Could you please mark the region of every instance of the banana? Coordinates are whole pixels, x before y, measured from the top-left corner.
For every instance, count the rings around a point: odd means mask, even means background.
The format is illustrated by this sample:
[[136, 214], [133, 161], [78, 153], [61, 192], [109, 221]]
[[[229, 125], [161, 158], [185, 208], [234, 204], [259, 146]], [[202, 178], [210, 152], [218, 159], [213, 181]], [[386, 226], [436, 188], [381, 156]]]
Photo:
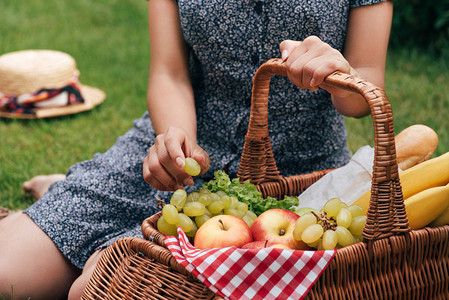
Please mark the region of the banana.
[[449, 208], [447, 208], [447, 209], [443, 211], [443, 213], [438, 216], [438, 217], [429, 224], [430, 227], [436, 227], [445, 225], [449, 225]]
[[429, 188], [410, 197], [404, 201], [406, 211], [410, 227], [413, 230], [420, 229], [427, 225], [439, 217], [449, 206], [449, 184], [448, 185]]
[[[449, 152], [439, 156], [428, 160], [412, 167], [400, 173], [399, 176], [403, 193], [403, 197], [405, 200], [414, 195], [427, 189], [445, 185], [449, 182]], [[371, 192], [370, 190], [353, 203], [362, 207], [366, 215], [369, 207]]]

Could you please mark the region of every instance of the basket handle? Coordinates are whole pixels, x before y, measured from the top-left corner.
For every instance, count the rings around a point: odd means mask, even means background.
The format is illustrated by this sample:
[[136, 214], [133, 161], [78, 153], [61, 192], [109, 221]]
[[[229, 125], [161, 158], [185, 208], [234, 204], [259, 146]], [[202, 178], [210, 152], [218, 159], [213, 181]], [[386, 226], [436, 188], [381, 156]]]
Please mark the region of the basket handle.
[[[393, 120], [391, 106], [383, 89], [357, 77], [337, 71], [327, 76], [324, 80], [327, 84], [360, 94], [369, 105], [374, 125], [374, 161], [370, 205], [367, 215], [367, 222], [363, 234], [364, 240], [375, 240], [410, 231], [406, 214], [398, 172], [396, 156]], [[282, 60], [275, 58], [267, 61], [259, 67], [253, 79], [253, 83], [249, 123], [237, 176], [243, 181], [250, 180], [254, 185], [272, 181], [281, 181], [282, 177], [276, 165], [269, 136], [268, 125], [268, 99], [270, 80], [273, 75], [287, 76], [287, 68]]]

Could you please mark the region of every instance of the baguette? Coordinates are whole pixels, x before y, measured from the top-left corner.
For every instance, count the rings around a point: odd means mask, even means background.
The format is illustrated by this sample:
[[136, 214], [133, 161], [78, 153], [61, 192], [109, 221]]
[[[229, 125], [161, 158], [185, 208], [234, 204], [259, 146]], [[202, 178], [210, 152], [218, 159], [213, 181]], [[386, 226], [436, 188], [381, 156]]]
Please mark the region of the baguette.
[[434, 152], [438, 144], [438, 136], [435, 131], [426, 125], [417, 124], [409, 127], [400, 132], [395, 138], [396, 154], [398, 165], [401, 170], [405, 170], [430, 158]]

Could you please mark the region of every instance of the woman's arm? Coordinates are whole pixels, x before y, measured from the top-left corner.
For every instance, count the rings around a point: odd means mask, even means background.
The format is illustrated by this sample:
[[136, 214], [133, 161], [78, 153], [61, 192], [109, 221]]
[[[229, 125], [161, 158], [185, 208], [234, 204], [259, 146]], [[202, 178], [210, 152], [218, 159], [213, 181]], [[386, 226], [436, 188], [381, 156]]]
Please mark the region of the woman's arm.
[[188, 50], [183, 39], [180, 26], [177, 6], [173, 0], [150, 0], [148, 6], [150, 49], [151, 54], [147, 98], [147, 103], [148, 109], [156, 134], [160, 134], [166, 132], [170, 126], [183, 128], [191, 139], [196, 140], [196, 117], [193, 94], [188, 71]]
[[198, 146], [196, 138], [196, 114], [193, 93], [188, 70], [188, 50], [182, 35], [177, 6], [173, 0], [150, 0], [148, 9], [150, 46], [151, 55], [147, 99], [147, 105], [152, 124], [157, 136], [155, 143], [149, 150], [149, 155], [144, 159], [143, 170], [144, 179], [147, 183], [160, 190], [174, 190], [193, 183], [192, 178], [184, 172], [183, 167], [186, 157], [192, 157], [200, 163], [203, 174], [209, 167], [209, 158], [206, 152]]
[[280, 46], [282, 55], [289, 69], [289, 79], [299, 87], [315, 90], [319, 87], [324, 89], [331, 93], [334, 106], [342, 115], [354, 117], [362, 117], [369, 114], [369, 108], [364, 99], [357, 94], [326, 85], [323, 81], [326, 76], [337, 70], [360, 77], [383, 88], [385, 75], [385, 65], [392, 18], [392, 3], [388, 1], [377, 4], [359, 7], [351, 9], [349, 16], [347, 34], [343, 55], [316, 37], [310, 37], [301, 42], [289, 41], [282, 42]]
[[[354, 8], [350, 12], [348, 23], [348, 30], [343, 54], [353, 69], [351, 73], [372, 83], [384, 89], [385, 81], [385, 68], [389, 38], [390, 34], [393, 10], [393, 2], [387, 1], [382, 3]], [[343, 114], [350, 116], [360, 117], [369, 114], [369, 109], [364, 100], [355, 100], [355, 96], [352, 92], [349, 98], [341, 97], [343, 98], [334, 97], [333, 102], [335, 107]], [[362, 109], [354, 110], [356, 101], [360, 101], [364, 103], [356, 106]]]

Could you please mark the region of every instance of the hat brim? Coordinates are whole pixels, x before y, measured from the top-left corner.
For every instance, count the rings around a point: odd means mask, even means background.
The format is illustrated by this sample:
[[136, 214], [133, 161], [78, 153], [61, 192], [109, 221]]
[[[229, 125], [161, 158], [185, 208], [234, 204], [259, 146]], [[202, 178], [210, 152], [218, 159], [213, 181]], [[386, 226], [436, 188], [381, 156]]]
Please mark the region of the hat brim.
[[17, 114], [1, 111], [0, 112], [0, 117], [6, 118], [25, 119], [38, 119], [55, 117], [74, 114], [90, 110], [102, 103], [107, 95], [102, 90], [90, 86], [82, 85], [81, 86], [80, 90], [85, 102], [77, 104], [73, 104], [61, 107], [39, 108], [34, 109], [35, 114], [30, 115], [26, 114]]

